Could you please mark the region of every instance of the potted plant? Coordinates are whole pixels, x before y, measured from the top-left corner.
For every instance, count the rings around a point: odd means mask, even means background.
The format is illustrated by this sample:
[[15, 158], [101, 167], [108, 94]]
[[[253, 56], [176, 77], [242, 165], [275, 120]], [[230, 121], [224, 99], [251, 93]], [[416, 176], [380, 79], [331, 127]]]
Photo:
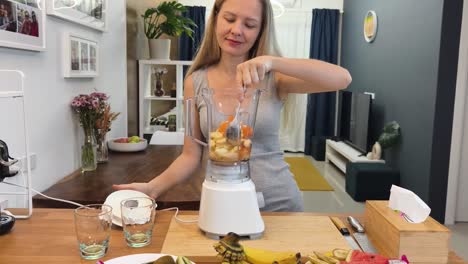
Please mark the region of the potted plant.
[[182, 16], [181, 13], [187, 10], [185, 6], [175, 1], [167, 2], [166, 1], [161, 3], [155, 8], [150, 8], [142, 15], [144, 24], [144, 28], [145, 34], [149, 40], [150, 53], [150, 57], [156, 59], [169, 59], [171, 40], [169, 39], [160, 39], [160, 37], [164, 35], [176, 37], [180, 36], [182, 33], [186, 33], [192, 39], [193, 30], [192, 27], [196, 27], [196, 24], [190, 19]]
[[382, 134], [379, 137], [377, 141], [373, 146], [372, 151], [367, 154], [367, 158], [371, 159], [372, 160], [377, 160], [381, 158], [382, 150], [382, 149], [386, 149], [391, 147], [395, 145], [399, 142], [401, 134], [400, 132], [400, 128], [399, 124], [395, 121], [391, 121], [384, 126]]

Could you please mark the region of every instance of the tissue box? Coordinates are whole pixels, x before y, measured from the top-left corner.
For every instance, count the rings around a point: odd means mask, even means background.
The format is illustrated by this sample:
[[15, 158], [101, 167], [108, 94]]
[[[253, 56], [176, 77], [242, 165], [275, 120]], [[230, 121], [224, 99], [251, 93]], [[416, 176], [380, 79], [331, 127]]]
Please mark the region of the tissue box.
[[370, 240], [381, 255], [390, 258], [399, 258], [402, 254], [406, 255], [411, 263], [420, 263], [429, 264], [442, 263], [446, 264], [448, 260], [450, 235], [450, 230], [429, 216], [424, 222], [417, 224], [410, 223], [405, 220], [396, 212], [388, 207], [388, 201], [367, 201], [365, 209], [365, 230]]

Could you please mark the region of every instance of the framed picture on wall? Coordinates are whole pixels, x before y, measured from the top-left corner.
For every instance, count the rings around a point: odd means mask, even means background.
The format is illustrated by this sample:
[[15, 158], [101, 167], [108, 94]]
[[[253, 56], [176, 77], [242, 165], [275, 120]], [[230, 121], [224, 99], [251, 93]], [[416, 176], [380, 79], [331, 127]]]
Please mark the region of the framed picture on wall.
[[107, 27], [106, 18], [107, 0], [47, 0], [47, 14], [66, 20], [83, 25], [90, 28], [100, 31], [106, 31], [106, 25]]
[[36, 0], [0, 0], [0, 46], [27, 50], [42, 51], [46, 48], [45, 39], [45, 21], [44, 2]]
[[98, 76], [99, 62], [99, 47], [97, 41], [84, 37], [69, 33], [65, 33], [63, 41], [64, 42], [63, 49], [64, 53], [63, 60], [64, 78], [90, 78]]

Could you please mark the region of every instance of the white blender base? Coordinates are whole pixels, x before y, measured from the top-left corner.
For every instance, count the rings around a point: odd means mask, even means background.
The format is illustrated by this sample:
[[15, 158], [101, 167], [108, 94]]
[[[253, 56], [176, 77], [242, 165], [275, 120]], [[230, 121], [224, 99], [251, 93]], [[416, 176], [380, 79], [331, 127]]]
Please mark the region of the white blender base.
[[200, 229], [205, 232], [205, 236], [215, 239], [219, 239], [230, 232], [234, 232], [239, 235], [245, 237], [250, 237], [250, 239], [256, 239], [261, 237], [265, 228], [263, 220], [260, 213], [255, 186], [251, 180], [241, 183], [234, 184], [230, 183], [214, 182], [205, 180], [203, 184], [201, 196], [198, 224]]

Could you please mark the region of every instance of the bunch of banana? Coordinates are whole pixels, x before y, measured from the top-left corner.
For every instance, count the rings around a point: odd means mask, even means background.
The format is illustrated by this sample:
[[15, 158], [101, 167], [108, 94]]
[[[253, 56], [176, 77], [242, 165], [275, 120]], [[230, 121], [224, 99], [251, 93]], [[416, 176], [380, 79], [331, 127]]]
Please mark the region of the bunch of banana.
[[239, 244], [239, 239], [240, 237], [236, 234], [231, 232], [217, 243], [214, 244], [214, 247], [218, 254], [222, 259], [223, 263], [244, 264], [248, 263], [253, 264], [295, 264], [300, 263], [301, 255], [300, 253], [290, 252], [277, 252], [273, 251], [254, 248], [246, 247]]
[[244, 248], [239, 243], [240, 237], [236, 233], [230, 232], [218, 242], [214, 244], [214, 249], [218, 252], [218, 256], [221, 257], [223, 262], [234, 263], [242, 263], [245, 258]]
[[279, 252], [261, 249], [245, 247], [244, 245], [244, 250], [247, 262], [254, 264], [273, 264], [271, 263], [280, 264], [301, 264], [301, 254], [298, 252]]
[[306, 259], [309, 260], [305, 263], [307, 264], [338, 264], [342, 262], [340, 261], [349, 261], [350, 258], [352, 254], [352, 250], [340, 249], [334, 249], [333, 251], [325, 253], [315, 252], [314, 250], [314, 256], [307, 256]]

